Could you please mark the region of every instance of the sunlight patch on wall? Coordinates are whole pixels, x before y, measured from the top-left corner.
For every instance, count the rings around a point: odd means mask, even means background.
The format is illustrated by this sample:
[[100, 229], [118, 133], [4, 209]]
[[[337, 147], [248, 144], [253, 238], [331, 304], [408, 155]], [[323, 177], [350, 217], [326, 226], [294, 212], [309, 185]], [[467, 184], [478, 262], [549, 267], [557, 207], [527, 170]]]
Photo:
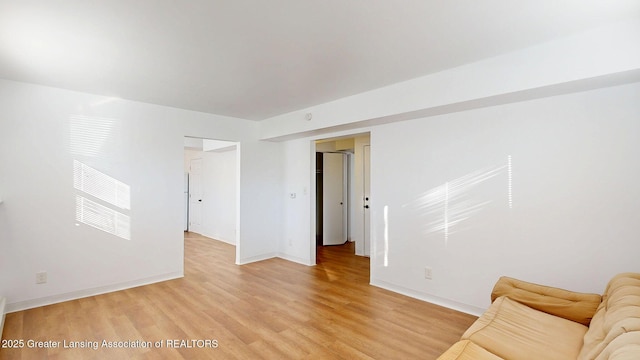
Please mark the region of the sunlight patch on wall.
[[108, 168], [124, 160], [125, 148], [128, 142], [120, 136], [114, 136], [119, 132], [120, 123], [115, 119], [71, 115], [69, 119], [69, 151], [73, 157], [81, 160], [73, 159], [73, 186], [77, 190], [76, 199], [76, 225], [84, 224], [127, 240], [131, 240], [131, 219], [127, 212], [131, 209], [130, 192], [130, 186], [84, 163], [83, 161], [100, 164]]
[[494, 200], [480, 200], [472, 196], [474, 191], [479, 185], [499, 176], [506, 176], [507, 180], [506, 190], [509, 209], [513, 208], [512, 185], [512, 157], [508, 156], [506, 164], [491, 167], [475, 171], [431, 189], [422, 194], [414, 201], [404, 205], [415, 208], [420, 216], [428, 219], [425, 223], [424, 234], [440, 233], [444, 236], [445, 244], [449, 242], [450, 235], [460, 228], [460, 225], [485, 209]]
[[[130, 217], [121, 211], [130, 209], [130, 187], [126, 184], [74, 159], [74, 188], [82, 193], [76, 196], [76, 221], [80, 222], [124, 239], [130, 240]], [[100, 200], [113, 207], [109, 207], [89, 199], [89, 197], [95, 200]]]
[[130, 209], [130, 187], [126, 184], [111, 177], [74, 159], [74, 187], [78, 190], [122, 209]]
[[130, 217], [124, 214], [81, 196], [77, 194], [76, 199], [76, 220], [87, 225], [127, 240], [130, 240]]

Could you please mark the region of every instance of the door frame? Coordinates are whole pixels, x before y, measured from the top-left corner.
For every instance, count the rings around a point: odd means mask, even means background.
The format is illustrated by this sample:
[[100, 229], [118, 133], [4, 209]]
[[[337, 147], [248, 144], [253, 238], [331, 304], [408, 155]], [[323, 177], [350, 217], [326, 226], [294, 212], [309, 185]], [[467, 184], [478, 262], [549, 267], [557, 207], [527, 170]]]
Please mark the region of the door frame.
[[[330, 134], [327, 136], [318, 136], [314, 137], [309, 140], [309, 150], [310, 166], [309, 170], [310, 176], [310, 189], [316, 190], [316, 155], [317, 149], [316, 142], [322, 140], [335, 140], [349, 138], [354, 138], [365, 135], [369, 135], [369, 146], [372, 146], [373, 142], [372, 130], [368, 129], [360, 130], [361, 131]], [[317, 265], [316, 250], [316, 196], [311, 196], [309, 201], [310, 209], [310, 217], [309, 242], [309, 265]], [[353, 221], [348, 211], [348, 222], [347, 226], [352, 226], [351, 221]], [[373, 242], [370, 238], [369, 243], [370, 252], [373, 252]], [[351, 203], [350, 207], [357, 207], [359, 203], [356, 198], [356, 201]], [[372, 222], [369, 223], [369, 233], [373, 235]], [[370, 197], [375, 198], [373, 192], [370, 192]], [[373, 155], [370, 154], [370, 159], [373, 159]], [[371, 163], [368, 170], [371, 171]], [[373, 202], [369, 201], [370, 207]], [[364, 185], [360, 183], [358, 186]]]
[[[235, 173], [236, 191], [234, 201], [236, 205], [235, 223], [235, 245], [236, 249], [235, 264], [239, 264], [240, 258], [241, 236], [240, 238], [241, 206], [241, 199], [240, 195], [241, 189], [241, 142], [238, 140], [231, 140], [192, 135], [183, 135], [183, 145], [182, 150], [184, 158], [184, 152], [188, 147], [184, 145], [185, 138], [208, 140], [217, 140], [235, 143], [236, 151], [236, 175]], [[183, 246], [183, 258], [184, 256], [184, 243]], [[184, 172], [184, 167], [182, 171]]]
[[363, 157], [362, 161], [363, 185], [364, 208], [363, 213], [363, 256], [371, 257], [371, 212], [370, 207], [371, 188], [370, 184], [371, 176], [371, 143], [362, 146]]

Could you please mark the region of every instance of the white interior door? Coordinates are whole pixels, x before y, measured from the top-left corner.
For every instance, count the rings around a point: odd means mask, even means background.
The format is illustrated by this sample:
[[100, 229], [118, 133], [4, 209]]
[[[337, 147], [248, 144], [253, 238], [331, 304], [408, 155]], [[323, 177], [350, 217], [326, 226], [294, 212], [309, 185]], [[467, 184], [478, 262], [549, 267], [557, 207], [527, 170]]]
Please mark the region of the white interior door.
[[370, 145], [364, 145], [363, 148], [363, 175], [364, 217], [364, 232], [363, 230], [364, 237], [363, 241], [364, 249], [364, 256], [370, 256]]
[[323, 245], [336, 245], [343, 244], [347, 241], [346, 212], [346, 198], [345, 194], [346, 184], [345, 155], [340, 153], [323, 153]]
[[199, 233], [201, 232], [202, 214], [202, 200], [203, 196], [202, 185], [202, 159], [191, 159], [190, 163], [189, 178], [189, 231]]

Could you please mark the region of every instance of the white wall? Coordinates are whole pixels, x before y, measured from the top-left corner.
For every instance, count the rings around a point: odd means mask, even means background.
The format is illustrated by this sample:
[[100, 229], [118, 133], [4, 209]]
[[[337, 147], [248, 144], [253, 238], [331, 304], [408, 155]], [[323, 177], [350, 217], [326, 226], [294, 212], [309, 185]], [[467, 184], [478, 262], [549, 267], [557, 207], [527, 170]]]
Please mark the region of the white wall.
[[218, 140], [206, 139], [202, 139], [202, 150], [206, 152], [215, 151], [219, 151], [234, 150], [236, 147], [236, 143], [234, 142]]
[[[640, 84], [635, 84], [381, 126], [372, 131], [372, 181], [374, 228], [374, 253], [372, 259], [372, 283], [471, 311], [488, 307], [491, 288], [499, 276], [504, 275], [580, 291], [601, 293], [607, 281], [616, 273], [626, 271], [640, 272], [638, 234], [640, 229], [640, 184], [637, 180], [640, 175]], [[388, 264], [385, 266], [384, 207], [388, 207]], [[512, 209], [509, 204], [508, 156], [512, 158]], [[425, 266], [433, 267], [433, 280], [424, 280]], [[448, 183], [449, 201], [445, 210], [443, 186]], [[442, 227], [446, 210], [448, 218], [448, 237]]]
[[203, 138], [185, 137], [184, 140], [184, 145], [185, 149], [196, 150], [202, 150], [203, 148]]
[[[277, 246], [276, 238], [260, 236], [260, 242], [256, 245], [258, 234], [279, 232], [278, 213], [264, 216], [262, 210], [279, 201], [279, 195], [271, 191], [277, 183], [263, 187], [260, 178], [264, 149], [256, 140], [257, 132], [254, 122], [20, 83], [0, 80], [0, 183], [4, 202], [0, 207], [0, 293], [7, 297], [9, 311], [182, 276], [183, 272], [183, 136], [229, 139], [249, 143], [243, 153], [247, 157], [242, 162], [243, 172], [247, 174], [242, 184], [250, 195], [258, 194], [264, 204], [245, 201], [252, 206], [246, 213], [239, 209], [243, 225], [249, 238], [243, 249], [254, 256], [275, 253]], [[76, 221], [76, 196], [83, 193], [74, 188], [74, 159], [130, 186], [130, 209], [119, 209], [131, 219], [130, 240], [125, 240]], [[35, 285], [35, 275], [39, 271], [48, 271], [48, 284]], [[266, 144], [265, 148], [271, 149], [273, 144]], [[103, 205], [112, 206], [96, 199]]]
[[241, 160], [240, 169], [240, 201], [241, 215], [239, 227], [241, 243], [237, 245], [237, 256], [236, 263], [241, 264], [257, 261], [277, 256], [282, 234], [283, 210], [283, 203], [287, 195], [283, 187], [283, 159], [282, 144], [255, 140], [242, 142], [238, 151]]
[[[315, 157], [315, 148], [310, 139], [300, 139], [283, 143], [283, 184], [284, 188], [283, 215], [281, 226], [282, 235], [279, 244], [279, 256], [289, 260], [309, 265], [315, 264], [315, 232], [312, 224], [315, 224], [315, 212], [310, 212], [312, 197], [315, 197], [315, 181], [312, 185], [310, 174], [316, 172], [314, 167], [312, 171], [311, 153]], [[290, 197], [291, 192], [295, 194], [295, 198]], [[314, 239], [312, 247], [309, 239]]]

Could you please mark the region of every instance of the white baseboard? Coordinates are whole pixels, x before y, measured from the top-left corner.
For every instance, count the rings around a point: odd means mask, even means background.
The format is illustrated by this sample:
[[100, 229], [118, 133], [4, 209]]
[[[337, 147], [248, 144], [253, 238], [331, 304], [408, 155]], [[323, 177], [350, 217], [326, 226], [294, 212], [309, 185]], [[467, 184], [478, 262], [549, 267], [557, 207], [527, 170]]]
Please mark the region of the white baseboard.
[[479, 316], [484, 313], [486, 309], [438, 297], [392, 284], [378, 280], [372, 280], [370, 283], [371, 285], [404, 295], [431, 303], [437, 305], [476, 316]]
[[251, 263], [265, 260], [273, 258], [278, 257], [278, 253], [268, 253], [266, 254], [258, 255], [242, 259], [241, 259], [235, 264], [239, 265], [243, 265]]
[[243, 265], [251, 263], [270, 259], [275, 258], [280, 258], [289, 261], [301, 264], [307, 266], [312, 266], [307, 259], [305, 259], [278, 252], [280, 253], [271, 253], [260, 255], [255, 256], [243, 259], [236, 265]]
[[204, 233], [200, 233], [200, 235], [207, 237], [211, 239], [225, 243], [231, 245], [236, 246], [235, 239], [231, 241], [222, 238], [221, 237], [210, 234]]
[[122, 283], [71, 292], [34, 299], [33, 299], [6, 304], [6, 312], [10, 313], [53, 304], [108, 293], [132, 288], [184, 277], [183, 272], [175, 272], [151, 277]]
[[5, 312], [6, 302], [6, 298], [2, 297], [0, 297], [0, 340], [2, 337], [3, 329], [5, 318]]
[[282, 259], [300, 264], [307, 266], [313, 266], [315, 265], [310, 263], [309, 259], [300, 258], [300, 257], [293, 256], [283, 253], [278, 253], [277, 256], [278, 257]]

